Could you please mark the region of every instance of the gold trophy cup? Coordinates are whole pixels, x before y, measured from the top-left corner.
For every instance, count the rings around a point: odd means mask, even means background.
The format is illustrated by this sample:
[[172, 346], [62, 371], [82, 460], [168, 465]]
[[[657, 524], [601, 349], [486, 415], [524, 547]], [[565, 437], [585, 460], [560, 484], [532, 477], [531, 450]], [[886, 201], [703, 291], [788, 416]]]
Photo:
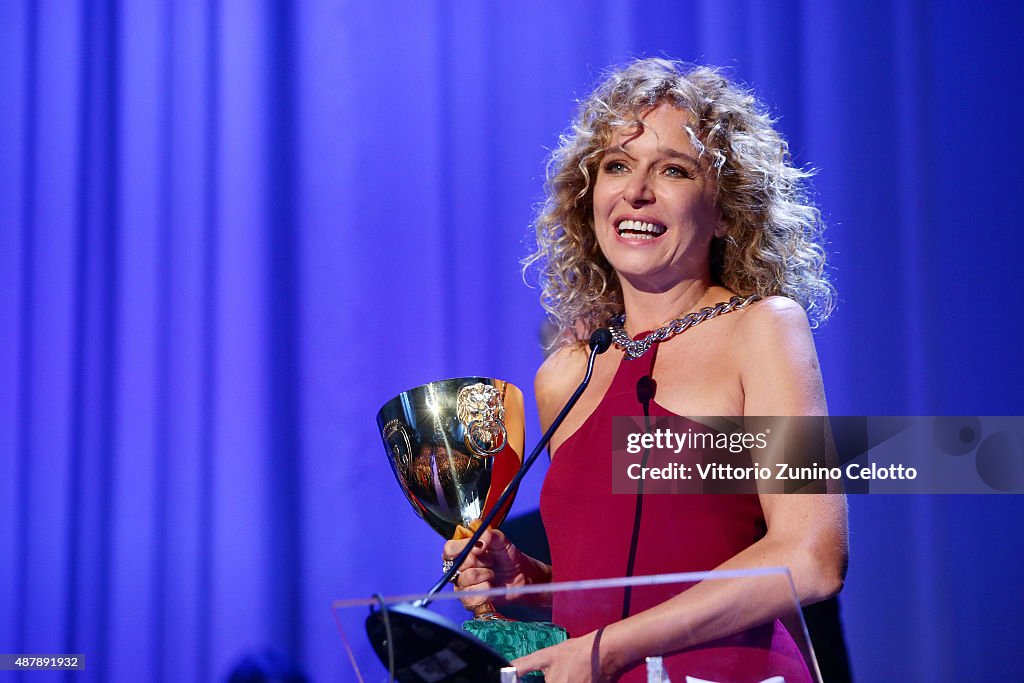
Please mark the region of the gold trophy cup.
[[[387, 402], [377, 414], [377, 421], [392, 470], [406, 497], [418, 515], [446, 539], [468, 538], [470, 525], [487, 514], [519, 470], [523, 457], [525, 420], [523, 394], [516, 386], [500, 380], [478, 377], [464, 377], [433, 382], [404, 392]], [[476, 619], [502, 619], [490, 602], [473, 608]], [[492, 523], [496, 526], [502, 522], [511, 504], [511, 498]]]

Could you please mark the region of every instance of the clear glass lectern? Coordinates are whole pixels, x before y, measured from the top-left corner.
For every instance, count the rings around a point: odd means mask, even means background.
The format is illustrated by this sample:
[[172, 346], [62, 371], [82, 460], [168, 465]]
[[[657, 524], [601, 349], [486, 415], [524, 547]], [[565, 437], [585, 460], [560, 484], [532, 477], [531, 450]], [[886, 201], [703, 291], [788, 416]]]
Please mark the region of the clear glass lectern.
[[[437, 639], [434, 623], [457, 633], [455, 638], [442, 637], [431, 649], [408, 645], [420, 635], [418, 622], [402, 621], [403, 610], [411, 606], [414, 613], [425, 595], [408, 595], [337, 600], [333, 607], [347, 662], [343, 680], [378, 683], [389, 681], [389, 666], [393, 668], [393, 680], [438, 683], [532, 682], [544, 680], [537, 672], [518, 678], [514, 670], [497, 666], [479, 669], [472, 653], [479, 646], [473, 637], [459, 638], [458, 634], [469, 630], [489, 642], [481, 646], [500, 662], [523, 654], [523, 635], [534, 627], [551, 628], [549, 621], [569, 627], [569, 636], [581, 636], [594, 630], [591, 625], [620, 620], [623, 613], [635, 614], [683, 594], [687, 605], [659, 621], [656, 629], [646, 628], [642, 639], [642, 655], [620, 676], [622, 681], [689, 683], [821, 683], [820, 675], [789, 573], [785, 569], [771, 568], [648, 576], [550, 584], [516, 589], [453, 593], [450, 589], [431, 597], [426, 611], [432, 638]], [[493, 625], [470, 622], [460, 629], [472, 616], [460, 601], [489, 599], [510, 621]], [[380, 635], [376, 650], [366, 630], [369, 616], [379, 630], [384, 623], [391, 638]], [[706, 604], [732, 604], [734, 609], [707, 619]]]

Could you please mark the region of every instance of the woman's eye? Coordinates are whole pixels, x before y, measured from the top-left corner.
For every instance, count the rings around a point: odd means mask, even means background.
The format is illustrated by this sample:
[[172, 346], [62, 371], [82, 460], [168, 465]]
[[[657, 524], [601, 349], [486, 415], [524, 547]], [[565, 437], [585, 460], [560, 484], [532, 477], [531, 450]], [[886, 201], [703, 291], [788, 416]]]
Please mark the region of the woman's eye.
[[671, 177], [685, 178], [689, 178], [690, 176], [686, 169], [678, 166], [670, 166], [665, 168], [665, 174]]
[[614, 174], [619, 173], [625, 172], [627, 169], [626, 165], [620, 161], [610, 161], [605, 164], [604, 167], [605, 172]]

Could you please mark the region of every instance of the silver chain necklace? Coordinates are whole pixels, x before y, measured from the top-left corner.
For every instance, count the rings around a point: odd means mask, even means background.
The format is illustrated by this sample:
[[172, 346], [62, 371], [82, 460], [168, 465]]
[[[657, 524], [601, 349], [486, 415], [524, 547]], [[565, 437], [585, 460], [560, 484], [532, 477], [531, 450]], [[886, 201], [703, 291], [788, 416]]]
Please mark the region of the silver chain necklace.
[[650, 333], [642, 339], [634, 340], [624, 331], [625, 317], [624, 313], [610, 320], [608, 329], [616, 346], [623, 349], [627, 360], [632, 360], [643, 356], [653, 345], [683, 332], [705, 321], [736, 310], [741, 310], [762, 298], [759, 294], [753, 294], [746, 297], [734, 296], [730, 300], [686, 314], [669, 322]]

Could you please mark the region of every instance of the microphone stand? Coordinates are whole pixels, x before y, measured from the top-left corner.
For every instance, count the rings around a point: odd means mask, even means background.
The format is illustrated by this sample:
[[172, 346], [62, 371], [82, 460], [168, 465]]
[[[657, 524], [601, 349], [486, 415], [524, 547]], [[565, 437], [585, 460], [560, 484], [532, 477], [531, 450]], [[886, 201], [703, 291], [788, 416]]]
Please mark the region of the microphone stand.
[[[429, 666], [445, 665], [437, 659], [446, 652], [446, 646], [453, 639], [468, 643], [474, 656], [467, 657], [467, 651], [459, 652], [463, 660], [472, 660], [467, 664], [481, 668], [469, 670], [495, 674], [509, 665], [506, 659], [482, 642], [426, 609], [432, 602], [431, 597], [439, 592], [454, 576], [471, 552], [475, 544], [517, 490], [518, 486], [589, 384], [597, 355], [605, 352], [612, 343], [611, 333], [605, 328], [599, 328], [591, 336], [588, 342], [590, 352], [584, 378], [558, 414], [512, 480], [487, 514], [450, 567], [433, 586], [424, 597], [412, 603], [386, 606], [381, 603], [379, 610], [371, 613], [366, 622], [367, 634], [379, 658], [388, 666], [391, 680], [395, 677], [396, 641], [401, 639], [408, 650], [403, 658], [410, 664], [419, 664], [429, 660]], [[411, 668], [404, 668], [399, 680], [413, 682], [443, 680], [448, 679], [425, 678]], [[463, 666], [450, 673], [466, 672]], [[397, 628], [392, 628], [391, 621], [395, 619]]]

